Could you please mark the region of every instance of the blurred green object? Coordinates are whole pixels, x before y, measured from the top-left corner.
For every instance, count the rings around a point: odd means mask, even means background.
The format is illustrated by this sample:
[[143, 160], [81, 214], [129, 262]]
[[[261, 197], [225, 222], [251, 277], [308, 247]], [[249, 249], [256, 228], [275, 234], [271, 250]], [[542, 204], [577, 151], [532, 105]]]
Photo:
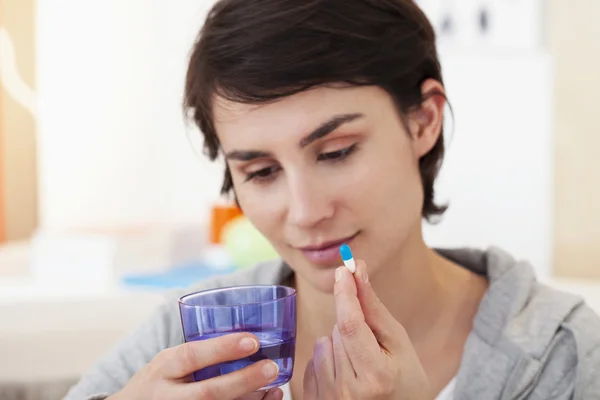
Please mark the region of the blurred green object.
[[257, 263], [278, 258], [279, 256], [270, 243], [254, 226], [245, 216], [235, 217], [223, 227], [222, 236], [222, 243], [234, 264], [236, 268], [247, 268], [256, 265]]

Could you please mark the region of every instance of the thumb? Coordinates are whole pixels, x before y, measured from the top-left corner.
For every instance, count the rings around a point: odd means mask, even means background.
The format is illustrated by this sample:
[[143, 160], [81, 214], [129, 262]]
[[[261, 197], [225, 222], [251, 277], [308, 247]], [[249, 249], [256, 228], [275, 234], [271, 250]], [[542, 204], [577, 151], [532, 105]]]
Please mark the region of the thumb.
[[400, 323], [394, 318], [376, 294], [368, 278], [367, 267], [363, 260], [356, 260], [356, 269], [355, 278], [357, 289], [357, 296], [364, 314], [366, 323], [371, 329], [378, 341], [386, 350], [391, 351], [396, 347], [398, 347], [397, 343], [402, 341], [407, 335]]

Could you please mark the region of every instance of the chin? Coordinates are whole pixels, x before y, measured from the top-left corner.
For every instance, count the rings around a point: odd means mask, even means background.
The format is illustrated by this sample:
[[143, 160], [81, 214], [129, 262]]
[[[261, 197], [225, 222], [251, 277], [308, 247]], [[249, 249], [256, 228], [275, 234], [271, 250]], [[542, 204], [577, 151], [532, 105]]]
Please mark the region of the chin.
[[310, 269], [305, 270], [305, 280], [309, 282], [313, 287], [319, 291], [324, 293], [328, 293], [332, 294], [334, 289], [335, 277], [335, 271], [340, 265], [333, 265], [329, 266], [317, 265], [318, 266], [313, 265]]
[[317, 264], [311, 262], [305, 259], [297, 260], [292, 263], [288, 263], [298, 278], [300, 278], [307, 284], [313, 287], [315, 290], [326, 293], [333, 293], [333, 289], [335, 281], [335, 269], [342, 264], [333, 263], [329, 265]]

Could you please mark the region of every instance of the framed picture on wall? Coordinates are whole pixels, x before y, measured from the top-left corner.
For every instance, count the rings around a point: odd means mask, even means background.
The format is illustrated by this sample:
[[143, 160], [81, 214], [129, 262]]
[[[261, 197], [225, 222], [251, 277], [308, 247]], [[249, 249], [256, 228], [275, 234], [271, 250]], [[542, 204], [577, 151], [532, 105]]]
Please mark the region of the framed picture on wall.
[[418, 4], [432, 22], [436, 30], [440, 47], [445, 49], [497, 51], [501, 53], [537, 50], [545, 45], [544, 30], [544, 20], [547, 3], [541, 0], [417, 0]]

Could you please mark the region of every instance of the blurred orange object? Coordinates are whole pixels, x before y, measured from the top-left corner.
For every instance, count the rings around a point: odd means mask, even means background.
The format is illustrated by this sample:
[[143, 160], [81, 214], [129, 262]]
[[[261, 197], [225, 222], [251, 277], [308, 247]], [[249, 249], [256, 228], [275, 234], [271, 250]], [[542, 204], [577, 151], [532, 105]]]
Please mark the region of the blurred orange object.
[[227, 205], [219, 204], [213, 206], [211, 211], [210, 234], [210, 240], [211, 244], [222, 244], [222, 231], [224, 226], [230, 221], [238, 217], [243, 215], [243, 214], [240, 208], [234, 205]]

